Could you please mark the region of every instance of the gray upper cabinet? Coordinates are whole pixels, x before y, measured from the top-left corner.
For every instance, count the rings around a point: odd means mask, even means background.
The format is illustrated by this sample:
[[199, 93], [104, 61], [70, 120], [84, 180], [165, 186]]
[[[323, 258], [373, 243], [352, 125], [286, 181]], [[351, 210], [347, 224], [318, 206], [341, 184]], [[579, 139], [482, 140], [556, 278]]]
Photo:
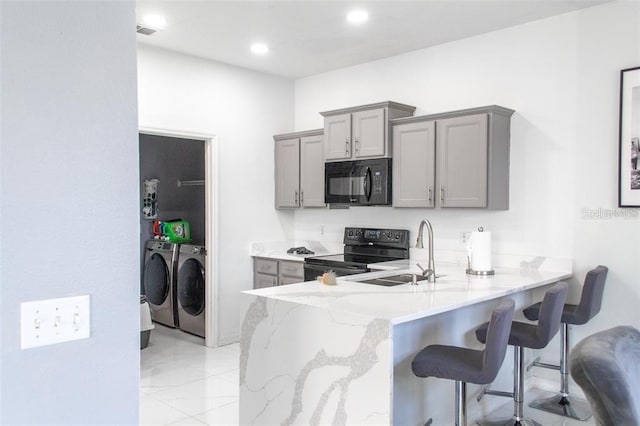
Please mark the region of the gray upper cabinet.
[[393, 126], [393, 162], [392, 166], [393, 180], [393, 207], [434, 207], [435, 175], [435, 121], [420, 121]]
[[324, 131], [324, 158], [327, 160], [346, 160], [351, 158], [351, 114], [342, 114], [325, 118]]
[[324, 186], [323, 135], [321, 133], [317, 135], [300, 137], [300, 202], [302, 207], [324, 207]]
[[362, 158], [391, 157], [391, 151], [389, 129], [389, 120], [397, 118], [412, 116], [415, 107], [390, 101], [378, 103], [320, 113], [324, 116], [324, 161], [338, 161]]
[[496, 105], [398, 120], [393, 121], [393, 177], [394, 207], [484, 208], [495, 210], [508, 210], [509, 203], [510, 118], [514, 111]]
[[323, 133], [322, 129], [310, 131], [293, 133], [274, 136], [275, 144], [275, 208], [324, 207], [324, 188]]
[[440, 207], [487, 207], [488, 141], [487, 126], [488, 114], [478, 114], [466, 116], [437, 120], [437, 136], [438, 168], [437, 179], [440, 201]]
[[293, 139], [275, 140], [275, 196], [276, 208], [294, 208], [299, 207], [299, 189], [300, 177], [299, 173], [300, 167], [300, 146], [298, 137]]

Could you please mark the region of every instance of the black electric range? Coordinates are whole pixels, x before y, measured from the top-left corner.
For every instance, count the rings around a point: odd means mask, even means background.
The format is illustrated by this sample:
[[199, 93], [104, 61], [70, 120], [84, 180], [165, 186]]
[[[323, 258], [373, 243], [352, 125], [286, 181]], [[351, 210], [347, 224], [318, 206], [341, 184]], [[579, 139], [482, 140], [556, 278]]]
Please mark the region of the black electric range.
[[305, 281], [314, 280], [325, 272], [332, 271], [338, 276], [342, 276], [369, 272], [367, 265], [389, 261], [409, 258], [409, 231], [396, 229], [363, 228], [347, 227], [344, 232], [344, 254], [306, 257], [304, 265], [304, 275]]

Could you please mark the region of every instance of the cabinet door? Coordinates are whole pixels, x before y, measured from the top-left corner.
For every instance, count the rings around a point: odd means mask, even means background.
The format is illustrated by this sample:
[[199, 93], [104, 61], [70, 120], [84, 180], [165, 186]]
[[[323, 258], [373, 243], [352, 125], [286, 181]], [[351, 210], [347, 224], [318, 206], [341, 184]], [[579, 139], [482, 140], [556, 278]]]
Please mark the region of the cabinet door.
[[277, 286], [278, 284], [278, 277], [276, 276], [258, 273], [256, 272], [254, 275], [254, 289], [256, 289]]
[[438, 173], [439, 199], [441, 207], [487, 207], [487, 171], [488, 149], [488, 114], [478, 114], [441, 120], [437, 120], [437, 150], [438, 160], [437, 165]]
[[355, 112], [352, 116], [354, 157], [358, 158], [362, 157], [385, 156], [386, 127], [385, 112], [384, 108], [371, 110]]
[[304, 281], [304, 263], [295, 261], [288, 261], [280, 260], [279, 263], [279, 277], [281, 280], [285, 277], [288, 277], [299, 280], [297, 282]]
[[302, 137], [300, 140], [300, 147], [301, 151], [300, 160], [300, 205], [303, 207], [324, 207], [324, 168], [323, 135]]
[[393, 126], [393, 207], [434, 207], [435, 192], [435, 123], [431, 121], [410, 123]]
[[300, 154], [299, 139], [280, 140], [275, 142], [275, 190], [276, 208], [292, 208], [299, 207], [299, 193], [300, 179], [299, 175], [300, 165]]
[[324, 156], [325, 160], [342, 160], [351, 158], [351, 114], [344, 114], [340, 115], [326, 117], [324, 121]]

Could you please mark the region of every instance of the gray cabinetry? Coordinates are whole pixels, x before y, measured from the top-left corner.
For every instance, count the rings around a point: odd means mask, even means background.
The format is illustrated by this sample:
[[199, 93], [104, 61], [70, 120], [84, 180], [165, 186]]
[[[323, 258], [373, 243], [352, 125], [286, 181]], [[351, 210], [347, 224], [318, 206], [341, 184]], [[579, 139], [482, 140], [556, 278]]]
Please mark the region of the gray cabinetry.
[[312, 131], [292, 133], [274, 136], [275, 144], [275, 208], [324, 207], [324, 188], [323, 133], [322, 129]]
[[392, 102], [383, 102], [378, 103], [320, 113], [325, 117], [324, 138], [324, 161], [337, 161], [361, 158], [391, 157], [391, 150], [388, 120], [412, 115], [416, 107]]
[[300, 203], [302, 207], [324, 207], [324, 184], [323, 135], [320, 133], [316, 135], [306, 136], [300, 137]]
[[510, 120], [513, 110], [497, 106], [489, 106], [445, 113], [397, 120], [393, 122], [393, 147], [394, 151], [393, 170], [394, 207], [483, 208], [506, 211], [509, 207], [509, 166]]
[[434, 207], [435, 175], [435, 121], [420, 121], [393, 126], [393, 150], [394, 154], [392, 167], [393, 179], [393, 207]]
[[293, 139], [275, 140], [275, 192], [276, 208], [294, 208], [299, 207], [300, 165], [300, 148], [299, 139], [295, 138]]
[[254, 289], [304, 282], [304, 263], [301, 261], [292, 261], [255, 257], [254, 260]]
[[488, 114], [476, 114], [466, 116], [444, 119], [437, 121], [437, 139], [438, 167], [437, 178], [440, 201], [440, 207], [487, 207], [488, 143], [487, 125], [488, 119]]

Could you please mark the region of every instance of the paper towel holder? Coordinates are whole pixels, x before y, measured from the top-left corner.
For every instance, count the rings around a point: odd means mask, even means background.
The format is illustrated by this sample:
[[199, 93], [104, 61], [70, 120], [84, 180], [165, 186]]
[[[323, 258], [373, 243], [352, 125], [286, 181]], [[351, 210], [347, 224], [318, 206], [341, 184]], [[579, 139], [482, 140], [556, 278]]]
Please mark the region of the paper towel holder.
[[[471, 266], [470, 257], [468, 256], [467, 255], [468, 267], [465, 272], [467, 275], [482, 276], [490, 276], [495, 275], [495, 270], [492, 269], [484, 271], [477, 271], [472, 269]], [[477, 231], [482, 232], [484, 231], [483, 227], [479, 227]]]

